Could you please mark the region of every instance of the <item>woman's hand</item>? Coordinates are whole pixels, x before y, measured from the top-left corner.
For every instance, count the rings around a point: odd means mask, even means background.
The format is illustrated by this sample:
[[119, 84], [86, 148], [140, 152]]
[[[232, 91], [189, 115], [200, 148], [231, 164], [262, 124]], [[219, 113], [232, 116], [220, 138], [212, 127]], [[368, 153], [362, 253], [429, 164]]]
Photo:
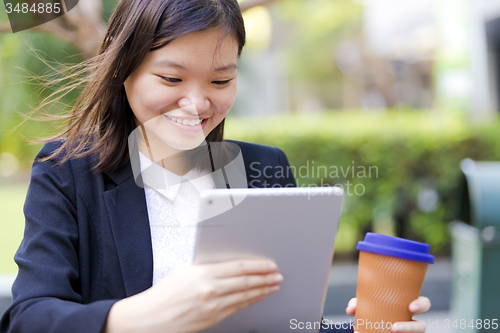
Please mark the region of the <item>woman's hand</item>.
[[234, 313], [249, 305], [264, 299], [267, 295], [277, 292], [283, 277], [278, 273], [276, 264], [268, 260], [235, 260], [221, 263], [184, 266], [174, 270], [159, 283], [141, 293], [119, 301], [112, 306], [109, 314], [105, 332], [109, 333], [120, 332], [142, 332], [146, 333], [167, 332], [196, 332], [212, 326]]
[[[392, 331], [396, 333], [421, 333], [425, 332], [426, 328], [425, 322], [417, 320], [413, 320], [412, 325], [408, 325], [407, 322], [401, 322], [393, 323]], [[420, 314], [426, 312], [430, 309], [431, 305], [430, 300], [426, 297], [421, 296], [417, 299], [410, 303], [409, 307], [409, 311], [415, 315]], [[357, 298], [352, 298], [349, 302], [345, 312], [349, 315], [354, 315], [356, 310]], [[414, 324], [415, 321], [420, 323], [417, 325]]]

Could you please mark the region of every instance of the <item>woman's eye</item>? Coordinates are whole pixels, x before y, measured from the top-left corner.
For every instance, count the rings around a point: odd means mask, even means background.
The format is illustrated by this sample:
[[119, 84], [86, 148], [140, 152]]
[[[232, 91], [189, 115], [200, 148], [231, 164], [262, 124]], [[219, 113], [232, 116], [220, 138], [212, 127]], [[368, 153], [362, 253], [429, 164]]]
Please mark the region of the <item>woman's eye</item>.
[[212, 81], [212, 83], [219, 85], [223, 85], [229, 83], [232, 79], [228, 80], [222, 81]]
[[161, 76], [162, 79], [170, 83], [177, 83], [183, 81], [180, 79], [167, 77], [163, 77]]

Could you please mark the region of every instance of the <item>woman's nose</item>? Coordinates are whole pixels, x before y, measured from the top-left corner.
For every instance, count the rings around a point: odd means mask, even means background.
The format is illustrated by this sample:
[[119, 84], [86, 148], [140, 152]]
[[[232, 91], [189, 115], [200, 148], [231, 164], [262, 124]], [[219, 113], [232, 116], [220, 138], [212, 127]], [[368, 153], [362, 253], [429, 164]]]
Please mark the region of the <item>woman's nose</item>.
[[202, 96], [188, 96], [190, 97], [185, 97], [180, 99], [178, 103], [179, 107], [191, 112], [196, 113], [197, 115], [202, 113], [206, 111], [210, 106], [210, 102], [209, 101], [206, 97]]

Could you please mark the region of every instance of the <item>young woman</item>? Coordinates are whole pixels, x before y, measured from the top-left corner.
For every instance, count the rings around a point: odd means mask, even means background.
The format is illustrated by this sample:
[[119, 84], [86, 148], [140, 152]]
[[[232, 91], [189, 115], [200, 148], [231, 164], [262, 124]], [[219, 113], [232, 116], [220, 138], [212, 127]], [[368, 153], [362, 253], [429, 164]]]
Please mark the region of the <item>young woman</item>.
[[[171, 234], [161, 227], [162, 223], [182, 223], [191, 218], [186, 212], [195, 204], [201, 189], [216, 186], [208, 177], [200, 186], [186, 181], [174, 186], [169, 181], [196, 170], [198, 179], [205, 177], [203, 164], [183, 153], [217, 143], [224, 144], [223, 135], [224, 120], [235, 99], [237, 83], [237, 62], [245, 42], [243, 20], [236, 0], [121, 0], [111, 18], [107, 33], [99, 53], [89, 64], [91, 72], [85, 80], [86, 86], [68, 118], [68, 127], [56, 137], [49, 138], [35, 159], [24, 209], [26, 224], [24, 238], [15, 256], [19, 272], [12, 289], [14, 301], [1, 319], [0, 332], [109, 332], [196, 332], [214, 325], [226, 317], [278, 290], [283, 279], [274, 263], [266, 260], [239, 260], [207, 265], [191, 265], [194, 235], [190, 233]], [[266, 168], [285, 168], [289, 166], [285, 154], [277, 148], [234, 141], [240, 150], [244, 161], [248, 186], [254, 187], [295, 185], [294, 177], [276, 178], [274, 172], [256, 172]], [[154, 163], [165, 170], [167, 187], [163, 189], [148, 186], [145, 180], [139, 187], [132, 169], [128, 143], [129, 136], [136, 128], [141, 128], [146, 144], [138, 145], [142, 170], [145, 162]], [[414, 314], [427, 311], [430, 306], [428, 298], [419, 298], [409, 306]], [[150, 150], [156, 141], [171, 143], [162, 150]], [[356, 309], [354, 299], [346, 311], [352, 315]], [[223, 162], [227, 153], [223, 148], [217, 156]], [[158, 119], [160, 127], [146, 127]]]

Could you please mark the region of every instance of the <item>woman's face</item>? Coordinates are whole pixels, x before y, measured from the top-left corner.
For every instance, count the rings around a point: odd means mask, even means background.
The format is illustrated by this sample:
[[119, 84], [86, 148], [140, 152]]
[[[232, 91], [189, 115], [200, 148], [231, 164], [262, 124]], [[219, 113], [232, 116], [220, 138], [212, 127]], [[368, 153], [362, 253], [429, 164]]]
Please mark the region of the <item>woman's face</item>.
[[177, 150], [183, 150], [195, 148], [203, 142], [205, 138], [225, 117], [234, 102], [237, 88], [237, 70], [238, 44], [236, 39], [229, 35], [217, 49], [217, 45], [220, 29], [213, 28], [180, 37], [160, 49], [148, 53], [141, 65], [127, 78], [124, 84], [128, 101], [135, 116], [137, 125], [143, 124], [147, 134], [146, 141], [165, 144]]

